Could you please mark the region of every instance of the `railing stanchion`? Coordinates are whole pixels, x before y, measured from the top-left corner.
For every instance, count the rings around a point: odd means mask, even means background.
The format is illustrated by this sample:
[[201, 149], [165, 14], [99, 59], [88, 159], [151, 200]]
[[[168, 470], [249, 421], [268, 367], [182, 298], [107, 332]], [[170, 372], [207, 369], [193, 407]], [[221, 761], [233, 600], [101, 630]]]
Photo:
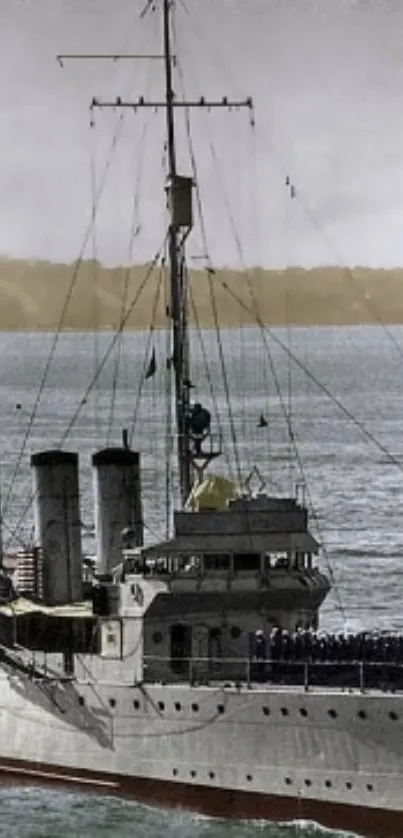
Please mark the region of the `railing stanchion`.
[[309, 667], [308, 662], [309, 661], [305, 660], [304, 665], [304, 688], [305, 692], [307, 692], [309, 688]]

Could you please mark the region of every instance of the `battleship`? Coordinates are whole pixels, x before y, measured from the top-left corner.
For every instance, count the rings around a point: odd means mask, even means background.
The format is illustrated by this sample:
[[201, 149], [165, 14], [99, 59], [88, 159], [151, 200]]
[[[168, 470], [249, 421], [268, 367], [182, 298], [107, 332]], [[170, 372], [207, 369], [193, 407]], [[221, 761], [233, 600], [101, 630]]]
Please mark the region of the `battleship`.
[[162, 542], [144, 544], [141, 452], [132, 450], [125, 430], [120, 444], [95, 451], [92, 460], [97, 557], [83, 559], [78, 453], [60, 448], [36, 452], [31, 455], [35, 536], [33, 545], [16, 556], [16, 567], [10, 579], [10, 557], [4, 556], [0, 580], [0, 775], [2, 784], [53, 786], [131, 797], [142, 802], [197, 811], [211, 816], [279, 821], [311, 820], [329, 828], [349, 830], [376, 838], [397, 836], [403, 828], [403, 751], [400, 741], [403, 719], [402, 638], [393, 636], [319, 634], [319, 611], [332, 585], [317, 563], [320, 545], [311, 533], [305, 497], [255, 493], [211, 472], [222, 451], [221, 436], [214, 432], [209, 406], [192, 398], [185, 247], [192, 225], [194, 178], [177, 174], [175, 138], [176, 108], [252, 107], [252, 100], [237, 101], [201, 99], [185, 103], [174, 94], [170, 0], [161, 0], [163, 59], [166, 85], [161, 101], [92, 101], [92, 107], [164, 108], [166, 123], [169, 276], [175, 433], [180, 493], [172, 530]]

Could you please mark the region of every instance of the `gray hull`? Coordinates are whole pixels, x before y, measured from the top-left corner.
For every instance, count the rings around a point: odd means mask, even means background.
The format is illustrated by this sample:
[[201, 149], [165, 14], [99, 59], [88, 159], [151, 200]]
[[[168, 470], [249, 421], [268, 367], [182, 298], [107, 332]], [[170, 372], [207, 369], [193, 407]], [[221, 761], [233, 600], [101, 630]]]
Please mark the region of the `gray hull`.
[[3, 780], [30, 783], [61, 783], [113, 794], [129, 794], [141, 800], [199, 810], [214, 815], [276, 819], [309, 818], [335, 828], [351, 829], [375, 836], [401, 834], [403, 819], [403, 746], [402, 742], [403, 698], [378, 692], [305, 691], [299, 688], [193, 687], [177, 685], [133, 686], [84, 681], [55, 682], [5, 674], [1, 675], [0, 762]]

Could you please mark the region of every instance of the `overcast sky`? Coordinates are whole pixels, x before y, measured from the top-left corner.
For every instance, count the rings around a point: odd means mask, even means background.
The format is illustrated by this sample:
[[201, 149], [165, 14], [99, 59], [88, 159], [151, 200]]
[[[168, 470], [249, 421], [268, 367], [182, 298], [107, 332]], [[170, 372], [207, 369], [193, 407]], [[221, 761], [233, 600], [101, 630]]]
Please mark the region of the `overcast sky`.
[[[178, 97], [183, 83], [189, 95], [254, 97], [256, 128], [250, 128], [247, 113], [192, 113], [192, 133], [207, 233], [207, 250], [216, 263], [270, 265], [340, 263], [386, 266], [403, 265], [403, 3], [399, 0], [177, 0], [175, 29], [182, 81], [175, 80]], [[73, 261], [81, 247], [103, 166], [110, 155], [110, 171], [100, 208], [95, 237], [91, 237], [86, 253], [114, 265], [128, 260], [133, 201], [136, 194], [135, 226], [139, 228], [131, 256], [135, 262], [151, 258], [163, 238], [163, 114], [150, 111], [120, 116], [110, 111], [96, 112], [94, 128], [90, 129], [88, 105], [92, 96], [159, 96], [164, 89], [161, 62], [142, 61], [118, 63], [73, 62], [60, 69], [54, 57], [59, 52], [160, 51], [161, 18], [158, 12], [139, 17], [146, 0], [0, 0], [1, 20], [0, 40], [1, 70], [0, 192], [1, 196], [0, 252], [15, 257]], [[179, 116], [178, 136], [180, 171], [190, 173], [186, 134]], [[206, 249], [198, 228], [189, 241], [189, 257], [202, 257]], [[293, 200], [284, 182], [288, 174], [296, 188]], [[115, 131], [120, 132], [113, 155], [108, 152]]]

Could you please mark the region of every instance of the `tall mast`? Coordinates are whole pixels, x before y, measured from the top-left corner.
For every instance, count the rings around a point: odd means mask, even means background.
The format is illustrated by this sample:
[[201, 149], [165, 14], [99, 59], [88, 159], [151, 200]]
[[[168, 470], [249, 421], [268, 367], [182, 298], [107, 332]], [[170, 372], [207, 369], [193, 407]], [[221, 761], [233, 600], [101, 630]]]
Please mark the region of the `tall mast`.
[[[222, 452], [211, 445], [208, 452], [201, 450], [200, 443], [195, 447], [195, 438], [189, 427], [190, 405], [188, 310], [188, 298], [187, 275], [185, 265], [185, 241], [192, 227], [192, 178], [177, 175], [176, 169], [175, 124], [174, 116], [176, 108], [211, 110], [217, 108], [233, 109], [246, 108], [252, 112], [253, 107], [252, 98], [232, 100], [225, 96], [220, 99], [207, 99], [203, 96], [198, 99], [185, 100], [176, 98], [173, 88], [173, 73], [174, 59], [171, 49], [171, 12], [175, 0], [161, 0], [163, 11], [163, 54], [61, 54], [56, 57], [61, 67], [66, 60], [105, 60], [115, 62], [119, 60], [161, 60], [165, 69], [165, 96], [152, 101], [141, 95], [137, 100], [123, 100], [120, 96], [106, 101], [93, 96], [90, 107], [91, 113], [96, 109], [132, 109], [135, 113], [145, 108], [165, 109], [166, 116], [168, 171], [168, 186], [167, 190], [170, 219], [168, 233], [170, 276], [170, 316], [172, 323], [173, 354], [176, 425], [181, 503], [184, 505], [189, 495], [193, 468], [200, 475], [211, 460]], [[152, 0], [148, 0], [144, 12], [154, 7]]]
[[168, 234], [170, 271], [170, 296], [171, 304], [170, 315], [172, 323], [174, 380], [176, 419], [180, 492], [182, 505], [187, 501], [191, 486], [191, 465], [189, 453], [189, 434], [188, 425], [189, 403], [189, 389], [187, 385], [189, 377], [188, 362], [188, 300], [187, 277], [184, 267], [184, 236], [180, 238], [180, 234], [175, 217], [175, 194], [179, 186], [176, 169], [174, 101], [171, 43], [171, 14], [172, 0], [163, 0], [163, 27], [166, 91], [166, 121], [169, 189], [171, 193], [170, 208], [170, 222]]

